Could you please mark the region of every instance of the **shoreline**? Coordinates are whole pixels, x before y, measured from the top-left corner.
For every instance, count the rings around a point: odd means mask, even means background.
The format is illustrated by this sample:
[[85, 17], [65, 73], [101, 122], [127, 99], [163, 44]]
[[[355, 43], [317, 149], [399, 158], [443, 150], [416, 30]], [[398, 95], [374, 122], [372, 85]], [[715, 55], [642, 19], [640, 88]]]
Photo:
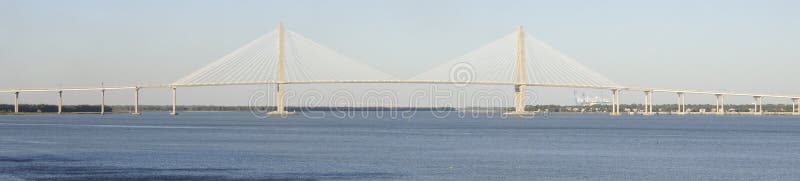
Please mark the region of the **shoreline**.
[[[760, 113], [748, 112], [728, 112], [721, 114], [714, 112], [689, 112], [685, 113], [673, 112], [654, 112], [651, 114], [645, 114], [641, 112], [622, 112], [621, 116], [664, 116], [668, 115], [687, 116], [707, 115], [718, 116], [739, 116], [743, 115], [760, 116], [798, 116], [798, 113], [786, 112], [764, 112]], [[9, 112], [0, 112], [0, 116], [17, 115], [100, 115], [100, 112], [63, 112], [60, 114], [56, 112], [21, 112], [17, 113]], [[609, 112], [535, 112], [535, 115], [541, 115], [545, 114], [550, 115], [580, 115], [584, 114], [593, 115], [609, 115]], [[238, 112], [245, 113], [250, 111], [180, 111], [177, 113], [234, 113]], [[406, 110], [347, 110], [345, 111], [366, 112], [379, 112], [402, 111], [408, 111]], [[160, 113], [169, 114], [171, 111], [142, 111], [139, 113]], [[106, 112], [103, 114], [131, 114], [131, 112]], [[431, 112], [434, 110], [416, 110], [420, 112]], [[451, 111], [454, 112], [475, 112], [473, 111]], [[489, 113], [486, 111], [478, 111], [481, 113]], [[310, 111], [311, 112], [321, 112], [317, 110]], [[502, 113], [499, 110], [497, 113]], [[325, 110], [320, 110], [324, 112]]]

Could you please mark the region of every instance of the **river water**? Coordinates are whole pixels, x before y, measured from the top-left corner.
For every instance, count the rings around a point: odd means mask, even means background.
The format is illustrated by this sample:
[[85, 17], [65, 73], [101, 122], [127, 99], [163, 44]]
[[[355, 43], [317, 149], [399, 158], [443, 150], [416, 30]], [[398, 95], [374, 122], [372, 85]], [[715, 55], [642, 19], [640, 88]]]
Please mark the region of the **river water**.
[[527, 119], [478, 116], [461, 116], [438, 117], [426, 112], [419, 112], [411, 118], [393, 118], [387, 114], [381, 118], [374, 112], [354, 112], [356, 116], [345, 118], [330, 116], [319, 118], [296, 116], [284, 119], [262, 118], [243, 112], [198, 113], [170, 117], [165, 113], [146, 113], [139, 117], [120, 114], [100, 115], [46, 115], [0, 116], [0, 180], [403, 180], [800, 180], [800, 117], [780, 116], [625, 116], [558, 114]]

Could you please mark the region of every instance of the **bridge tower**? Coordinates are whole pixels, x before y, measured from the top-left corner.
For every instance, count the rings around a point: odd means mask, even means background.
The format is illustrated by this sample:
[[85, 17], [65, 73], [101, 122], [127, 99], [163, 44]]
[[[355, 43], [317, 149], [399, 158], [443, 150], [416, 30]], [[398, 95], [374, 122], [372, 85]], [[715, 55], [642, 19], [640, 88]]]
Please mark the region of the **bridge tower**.
[[284, 103], [284, 95], [286, 80], [285, 81], [284, 54], [284, 35], [285, 37], [283, 24], [281, 21], [278, 26], [278, 49], [277, 76], [278, 78], [276, 86], [277, 91], [276, 98], [276, 110], [272, 112], [267, 113], [267, 115], [274, 116], [279, 116], [284, 117], [295, 114], [294, 112], [289, 112], [285, 110]]
[[525, 104], [526, 94], [526, 85], [527, 87], [525, 60], [526, 62], [525, 53], [525, 49], [524, 32], [522, 26], [519, 26], [518, 31], [518, 36], [516, 56], [516, 61], [514, 73], [514, 92], [514, 111], [506, 113], [506, 115], [513, 115], [526, 116], [533, 115], [533, 112], [526, 112], [525, 110], [526, 102]]

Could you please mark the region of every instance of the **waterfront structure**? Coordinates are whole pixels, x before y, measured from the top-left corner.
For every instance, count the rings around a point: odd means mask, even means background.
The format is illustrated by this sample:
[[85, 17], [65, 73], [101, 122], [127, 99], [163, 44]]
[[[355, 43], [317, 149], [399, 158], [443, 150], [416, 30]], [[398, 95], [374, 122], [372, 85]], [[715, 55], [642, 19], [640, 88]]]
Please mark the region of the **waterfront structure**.
[[[104, 114], [105, 90], [134, 90], [134, 108], [131, 114], [140, 116], [139, 103], [139, 93], [141, 89], [171, 88], [172, 102], [171, 115], [177, 115], [177, 89], [181, 87], [225, 86], [242, 85], [276, 85], [276, 110], [267, 114], [275, 116], [287, 116], [295, 113], [285, 110], [284, 100], [286, 85], [301, 84], [439, 84], [462, 85], [493, 85], [513, 87], [514, 109], [507, 115], [530, 115], [534, 113], [526, 111], [526, 90], [529, 86], [536, 87], [553, 87], [610, 90], [612, 95], [612, 110], [610, 115], [621, 115], [620, 109], [621, 91], [642, 91], [645, 95], [643, 115], [653, 115], [653, 94], [657, 92], [674, 93], [678, 96], [678, 108], [676, 114], [687, 114], [685, 94], [702, 94], [716, 96], [716, 114], [725, 114], [724, 96], [752, 96], [755, 102], [753, 112], [754, 116], [763, 114], [764, 97], [791, 99], [792, 103], [792, 114], [800, 116], [799, 96], [713, 91], [666, 89], [644, 88], [621, 86], [562, 54], [550, 46], [527, 35], [521, 26], [514, 32], [460, 58], [433, 69], [409, 80], [390, 79], [386, 74], [351, 60], [296, 33], [285, 30], [281, 22], [275, 31], [268, 33], [252, 42], [187, 76], [171, 84], [123, 86], [119, 87], [91, 87], [0, 90], [0, 93], [12, 93], [14, 97], [14, 112], [19, 114], [19, 104], [20, 94], [24, 92], [57, 92], [58, 114], [62, 113], [63, 91], [100, 91], [101, 114]], [[465, 80], [455, 79], [450, 75], [460, 64], [472, 69], [487, 68], [488, 76]], [[337, 66], [346, 71], [342, 72], [330, 66]], [[315, 61], [311, 63], [299, 63], [302, 61]], [[359, 74], [346, 74], [353, 71]]]

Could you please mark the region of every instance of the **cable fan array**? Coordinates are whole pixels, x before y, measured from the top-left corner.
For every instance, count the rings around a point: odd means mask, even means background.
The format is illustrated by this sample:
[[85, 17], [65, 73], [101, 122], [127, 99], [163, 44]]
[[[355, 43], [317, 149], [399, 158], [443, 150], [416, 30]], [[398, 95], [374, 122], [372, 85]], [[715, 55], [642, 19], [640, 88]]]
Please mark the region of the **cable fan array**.
[[[420, 74], [411, 79], [416, 80], [441, 80], [487, 82], [514, 82], [514, 73], [517, 59], [516, 54], [518, 37], [516, 31], [469, 53]], [[589, 86], [602, 87], [613, 87], [618, 85], [604, 76], [586, 67], [543, 42], [534, 38], [530, 34], [525, 34], [524, 44], [526, 76], [527, 84], [554, 85]], [[464, 77], [471, 77], [465, 81]]]
[[[212, 63], [173, 83], [177, 85], [203, 85], [226, 84], [269, 83], [274, 83], [278, 81], [279, 34], [277, 30], [266, 34]], [[362, 63], [357, 62], [330, 49], [322, 46], [294, 32], [287, 31], [284, 40], [284, 56], [285, 78], [287, 82], [300, 81], [341, 80], [386, 80], [393, 77]]]
[[[319, 44], [295, 32], [287, 31], [284, 36], [284, 62], [286, 82], [343, 81], [357, 81], [361, 80], [372, 81], [396, 80], [391, 76], [362, 63], [353, 60]], [[280, 33], [276, 30], [266, 34], [212, 63], [173, 83], [177, 85], [200, 85], [266, 83], [276, 83], [278, 79], [278, 65]], [[410, 81], [495, 82], [511, 83], [513, 80], [517, 57], [518, 39], [518, 32], [514, 32], [482, 47], [411, 78]], [[609, 87], [619, 86], [604, 76], [584, 66], [543, 42], [525, 33], [524, 40], [526, 79], [528, 84]]]

